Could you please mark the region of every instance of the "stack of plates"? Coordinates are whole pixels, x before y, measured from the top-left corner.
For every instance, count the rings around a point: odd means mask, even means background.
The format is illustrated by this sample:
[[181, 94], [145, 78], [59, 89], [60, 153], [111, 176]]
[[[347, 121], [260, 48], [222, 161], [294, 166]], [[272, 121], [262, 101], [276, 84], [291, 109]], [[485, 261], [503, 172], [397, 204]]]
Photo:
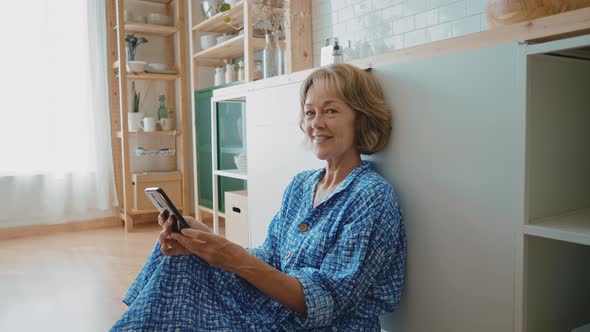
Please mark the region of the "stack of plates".
[[177, 74], [177, 71], [173, 69], [169, 69], [166, 64], [164, 64], [150, 63], [145, 70], [147, 73], [168, 74]]

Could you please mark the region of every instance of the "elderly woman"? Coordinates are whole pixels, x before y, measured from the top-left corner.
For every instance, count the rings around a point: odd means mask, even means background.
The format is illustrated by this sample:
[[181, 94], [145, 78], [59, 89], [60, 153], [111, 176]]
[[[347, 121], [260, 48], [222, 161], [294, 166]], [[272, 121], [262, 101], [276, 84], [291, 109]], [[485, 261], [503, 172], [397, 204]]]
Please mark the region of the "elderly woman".
[[164, 213], [158, 217], [163, 230], [151, 255], [124, 299], [129, 308], [112, 330], [287, 331], [307, 329], [361, 331], [380, 331], [379, 315], [393, 311], [399, 302], [403, 286], [406, 254], [406, 236], [398, 201], [392, 186], [375, 171], [369, 162], [361, 161], [361, 154], [371, 154], [383, 148], [389, 139], [391, 128], [391, 115], [378, 82], [368, 73], [349, 65], [337, 64], [314, 71], [301, 85], [301, 126], [317, 158], [326, 162], [325, 168], [297, 174], [286, 188], [280, 209], [271, 222], [266, 240], [261, 247], [245, 249], [211, 232], [204, 224], [189, 218], [192, 227], [179, 233], [170, 232], [174, 218]]

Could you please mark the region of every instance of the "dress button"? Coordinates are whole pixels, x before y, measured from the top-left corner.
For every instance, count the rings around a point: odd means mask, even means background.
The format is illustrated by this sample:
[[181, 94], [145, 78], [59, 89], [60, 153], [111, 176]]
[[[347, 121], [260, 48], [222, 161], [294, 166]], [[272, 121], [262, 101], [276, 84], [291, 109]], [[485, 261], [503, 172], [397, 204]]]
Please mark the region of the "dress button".
[[306, 223], [302, 223], [299, 227], [300, 232], [305, 232], [309, 229], [309, 225]]

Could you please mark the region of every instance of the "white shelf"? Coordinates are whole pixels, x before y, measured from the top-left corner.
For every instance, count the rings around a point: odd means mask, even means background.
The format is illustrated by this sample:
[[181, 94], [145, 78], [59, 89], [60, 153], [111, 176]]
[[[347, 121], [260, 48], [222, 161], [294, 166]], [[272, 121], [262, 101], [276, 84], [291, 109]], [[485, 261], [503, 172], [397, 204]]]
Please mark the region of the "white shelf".
[[525, 234], [537, 236], [585, 245], [590, 245], [590, 208], [588, 209], [578, 210], [571, 213], [553, 217], [539, 219], [532, 221], [532, 224], [524, 225], [524, 230]]
[[239, 154], [243, 152], [244, 151], [244, 147], [241, 145], [237, 145], [239, 146], [232, 146], [220, 147], [220, 151], [221, 153], [232, 154]]
[[247, 173], [243, 171], [236, 169], [232, 169], [234, 170], [217, 170], [213, 172], [214, 175], [221, 176], [238, 179], [247, 180]]

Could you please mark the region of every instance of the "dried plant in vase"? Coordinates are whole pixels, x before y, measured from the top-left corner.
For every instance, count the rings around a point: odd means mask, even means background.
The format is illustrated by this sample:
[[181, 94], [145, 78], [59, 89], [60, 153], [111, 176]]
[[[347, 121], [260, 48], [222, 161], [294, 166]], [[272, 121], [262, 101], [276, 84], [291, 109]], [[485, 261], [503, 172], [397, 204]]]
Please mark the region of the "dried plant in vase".
[[148, 41], [146, 38], [142, 37], [136, 37], [136, 36], [132, 34], [128, 34], [125, 36], [127, 56], [127, 61], [134, 61], [135, 59], [135, 54], [138, 46], [144, 43], [147, 43]]
[[[251, 15], [254, 27], [264, 30], [265, 33], [276, 33], [289, 28], [293, 25], [291, 22], [302, 22], [301, 18], [305, 16], [305, 13], [301, 11], [295, 12], [291, 12], [291, 0], [254, 0], [250, 2], [251, 4]], [[237, 31], [244, 29], [243, 23], [239, 25], [232, 24], [232, 18], [228, 16], [224, 19], [225, 23]], [[231, 9], [231, 5], [225, 2], [219, 9], [221, 13]]]

